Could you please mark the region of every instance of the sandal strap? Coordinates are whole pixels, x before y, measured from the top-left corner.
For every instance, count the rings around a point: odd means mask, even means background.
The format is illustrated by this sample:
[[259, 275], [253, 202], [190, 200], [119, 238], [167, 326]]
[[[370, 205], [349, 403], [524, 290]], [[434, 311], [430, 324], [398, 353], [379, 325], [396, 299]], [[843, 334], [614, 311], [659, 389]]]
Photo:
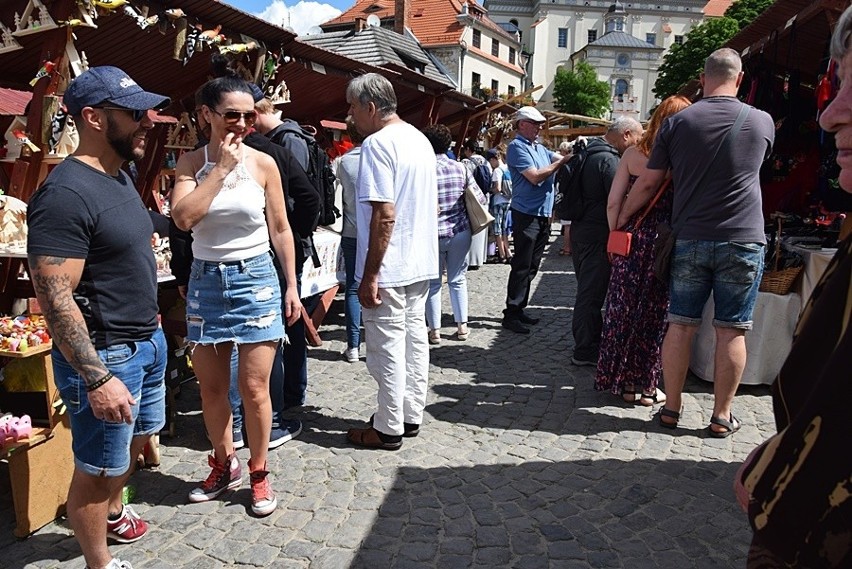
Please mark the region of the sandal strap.
[[736, 429], [736, 425], [740, 422], [734, 417], [732, 413], [730, 416], [730, 421], [718, 416], [711, 416], [710, 423], [723, 427], [732, 432]]
[[679, 412], [673, 411], [665, 407], [660, 408], [659, 412], [661, 416], [664, 416], [672, 419], [679, 420], [680, 416]]

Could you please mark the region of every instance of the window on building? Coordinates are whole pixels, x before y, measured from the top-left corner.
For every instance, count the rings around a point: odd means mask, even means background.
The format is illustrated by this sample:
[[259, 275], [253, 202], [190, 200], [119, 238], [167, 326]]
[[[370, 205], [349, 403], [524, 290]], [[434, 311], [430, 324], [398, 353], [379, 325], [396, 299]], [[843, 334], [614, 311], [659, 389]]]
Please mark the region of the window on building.
[[558, 48], [567, 48], [568, 32], [568, 28], [558, 28]]
[[681, 45], [684, 43], [684, 36], [682, 35], [675, 35], [674, 38], [674, 44]]
[[516, 60], [516, 52], [514, 48], [510, 47], [509, 50], [509, 63], [514, 64], [515, 64]]
[[479, 48], [481, 47], [481, 31], [474, 29], [473, 31], [472, 42], [474, 47]]
[[491, 89], [492, 97], [497, 97], [499, 94], [499, 81], [497, 80], [492, 80], [491, 83]]
[[627, 80], [623, 79], [617, 79], [615, 86], [615, 96], [621, 100], [623, 96], [627, 94], [629, 90], [629, 85]]
[[656, 45], [656, 33], [646, 33], [646, 42], [653, 45]]
[[515, 95], [515, 87], [513, 86], [509, 86], [508, 89], [508, 93], [509, 97], [511, 97]]
[[491, 48], [491, 55], [495, 57], [499, 57], [499, 50], [500, 44], [498, 40], [494, 39], [492, 39]]
[[471, 75], [471, 94], [475, 96], [477, 95], [481, 87], [481, 74], [473, 72]]
[[591, 43], [597, 40], [597, 30], [588, 30], [588, 43]]

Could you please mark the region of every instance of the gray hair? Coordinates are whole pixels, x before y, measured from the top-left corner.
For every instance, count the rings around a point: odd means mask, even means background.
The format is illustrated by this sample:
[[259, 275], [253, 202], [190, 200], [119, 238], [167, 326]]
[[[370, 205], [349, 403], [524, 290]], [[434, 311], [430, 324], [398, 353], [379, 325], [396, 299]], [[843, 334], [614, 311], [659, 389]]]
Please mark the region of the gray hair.
[[836, 61], [840, 62], [844, 57], [850, 47], [850, 36], [852, 36], [852, 7], [848, 7], [843, 13], [838, 22], [832, 35], [830, 46], [830, 53], [832, 58]]
[[623, 116], [615, 119], [608, 128], [608, 132], [615, 132], [621, 135], [628, 131], [641, 132], [642, 130], [641, 124], [636, 120], [632, 118]]
[[739, 55], [735, 50], [728, 48], [722, 48], [713, 52], [705, 61], [704, 72], [705, 76], [712, 79], [728, 81], [736, 79], [739, 74], [742, 70], [742, 61]]
[[397, 99], [392, 85], [388, 79], [376, 73], [368, 73], [351, 79], [346, 90], [346, 99], [349, 103], [357, 99], [361, 105], [374, 104], [378, 113], [382, 117], [395, 113], [397, 108]]

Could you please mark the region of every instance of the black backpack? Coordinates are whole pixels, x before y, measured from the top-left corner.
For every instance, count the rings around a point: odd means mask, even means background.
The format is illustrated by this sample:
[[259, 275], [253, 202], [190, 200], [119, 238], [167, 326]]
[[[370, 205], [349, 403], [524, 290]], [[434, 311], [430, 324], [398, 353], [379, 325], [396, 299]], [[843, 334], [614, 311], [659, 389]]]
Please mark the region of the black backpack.
[[473, 176], [474, 180], [485, 195], [490, 195], [491, 183], [491, 171], [489, 165], [486, 163], [477, 164], [474, 160], [475, 169], [474, 167]]
[[293, 146], [297, 140], [302, 140], [307, 145], [308, 155], [308, 167], [306, 174], [317, 190], [320, 196], [320, 211], [318, 224], [326, 226], [331, 225], [342, 215], [339, 209], [335, 206], [336, 178], [332, 170], [327, 154], [319, 145], [311, 132], [294, 121], [287, 119], [267, 135], [274, 142], [288, 149], [298, 157], [301, 153], [293, 151]]
[[556, 176], [557, 190], [554, 201], [554, 211], [557, 218], [567, 221], [579, 221], [583, 216], [587, 207], [586, 201], [582, 189], [582, 173], [587, 159], [590, 153], [607, 152], [618, 153], [608, 145], [597, 145], [589, 149], [584, 147], [575, 152], [567, 163], [561, 166]]

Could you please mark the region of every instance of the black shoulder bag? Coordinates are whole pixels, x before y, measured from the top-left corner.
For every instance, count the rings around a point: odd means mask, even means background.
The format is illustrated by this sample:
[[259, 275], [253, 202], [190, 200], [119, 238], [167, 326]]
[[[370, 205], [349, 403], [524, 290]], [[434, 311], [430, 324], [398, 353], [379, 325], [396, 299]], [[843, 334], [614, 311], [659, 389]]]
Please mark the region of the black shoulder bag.
[[[657, 225], [657, 234], [654, 244], [654, 271], [656, 278], [668, 286], [670, 279], [671, 255], [679, 231], [691, 214], [691, 210], [685, 206], [677, 222], [673, 221], [671, 225], [664, 222]], [[700, 191], [701, 185], [723, 149], [727, 148], [738, 133], [749, 111], [749, 105], [743, 104], [735, 121], [716, 151], [713, 157], [696, 185], [696, 192]]]

